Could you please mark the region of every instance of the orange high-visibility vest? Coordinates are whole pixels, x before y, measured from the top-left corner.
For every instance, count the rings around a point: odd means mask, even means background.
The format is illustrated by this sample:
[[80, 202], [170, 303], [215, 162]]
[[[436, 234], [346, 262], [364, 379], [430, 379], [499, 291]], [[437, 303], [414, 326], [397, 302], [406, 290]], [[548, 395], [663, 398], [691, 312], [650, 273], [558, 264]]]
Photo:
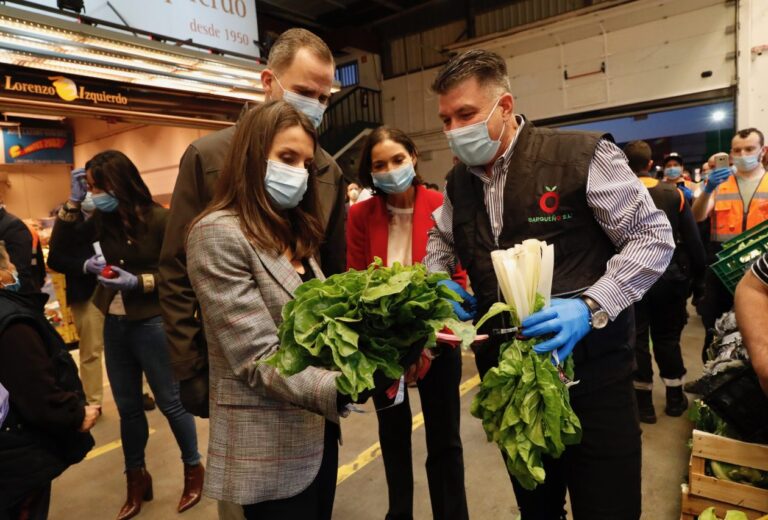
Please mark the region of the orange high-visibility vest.
[[715, 203], [711, 218], [711, 241], [720, 243], [725, 242], [768, 219], [768, 175], [764, 174], [762, 180], [745, 210], [735, 175], [730, 176], [727, 181], [720, 185], [714, 193]]

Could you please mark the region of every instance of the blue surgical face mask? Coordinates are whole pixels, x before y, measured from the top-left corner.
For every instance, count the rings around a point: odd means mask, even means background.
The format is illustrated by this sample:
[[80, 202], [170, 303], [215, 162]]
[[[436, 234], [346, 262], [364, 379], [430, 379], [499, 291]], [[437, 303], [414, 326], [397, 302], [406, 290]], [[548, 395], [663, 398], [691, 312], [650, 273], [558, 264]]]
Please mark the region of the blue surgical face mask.
[[81, 208], [84, 212], [88, 213], [92, 213], [96, 208], [93, 199], [93, 194], [89, 191], [88, 191], [85, 198], [81, 204]]
[[668, 167], [670, 168], [665, 168], [664, 173], [667, 178], [671, 179], [675, 179], [679, 178], [682, 174], [682, 168], [680, 167]]
[[415, 177], [415, 171], [413, 163], [407, 163], [400, 167], [385, 173], [372, 173], [373, 185], [387, 194], [395, 194], [405, 192], [412, 184]]
[[92, 200], [95, 208], [107, 213], [113, 212], [118, 208], [119, 202], [117, 198], [113, 195], [109, 193], [103, 192], [104, 193], [92, 194]]
[[506, 128], [506, 123], [497, 141], [491, 139], [488, 127], [488, 123], [499, 103], [501, 98], [499, 98], [494, 105], [487, 118], [477, 123], [445, 132], [451, 150], [463, 163], [469, 166], [481, 166], [489, 163], [497, 152], [501, 144], [501, 138]]
[[757, 168], [760, 162], [759, 156], [759, 155], [740, 156], [734, 157], [733, 160], [734, 165], [738, 171], [743, 172], [749, 172]]
[[269, 195], [277, 207], [281, 209], [288, 209], [296, 207], [302, 199], [307, 190], [309, 173], [305, 168], [294, 167], [278, 161], [268, 160], [265, 181], [266, 189]]
[[19, 279], [18, 273], [14, 271], [11, 272], [13, 279], [13, 283], [3, 285], [3, 289], [13, 292], [17, 292], [20, 290], [21, 286]]
[[276, 76], [275, 79], [283, 91], [283, 100], [290, 104], [295, 108], [305, 114], [311, 121], [315, 128], [319, 127], [322, 122], [326, 106], [315, 99], [295, 93], [284, 88]]

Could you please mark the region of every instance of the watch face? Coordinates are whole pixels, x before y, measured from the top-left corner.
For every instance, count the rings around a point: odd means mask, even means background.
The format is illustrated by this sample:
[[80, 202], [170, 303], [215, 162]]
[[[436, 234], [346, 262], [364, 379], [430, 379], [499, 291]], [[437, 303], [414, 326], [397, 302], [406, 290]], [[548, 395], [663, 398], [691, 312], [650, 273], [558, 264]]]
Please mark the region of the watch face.
[[604, 310], [597, 310], [592, 317], [592, 327], [595, 329], [602, 329], [608, 325], [609, 319], [608, 313]]

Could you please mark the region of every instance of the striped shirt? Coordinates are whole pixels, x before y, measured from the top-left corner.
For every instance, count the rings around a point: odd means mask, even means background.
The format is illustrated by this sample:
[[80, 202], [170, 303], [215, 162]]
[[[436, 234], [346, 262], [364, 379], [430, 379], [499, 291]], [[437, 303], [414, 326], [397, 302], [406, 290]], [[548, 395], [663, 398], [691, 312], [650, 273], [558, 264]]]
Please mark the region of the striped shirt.
[[759, 258], [757, 262], [753, 264], [752, 269], [753, 274], [764, 284], [768, 285], [768, 252]]
[[[600, 140], [590, 163], [586, 191], [587, 201], [596, 220], [617, 249], [617, 253], [607, 263], [605, 275], [583, 293], [602, 305], [612, 319], [631, 304], [639, 300], [667, 268], [675, 248], [671, 226], [664, 213], [656, 208], [648, 192], [628, 166], [626, 158], [621, 150], [610, 141]], [[425, 264], [430, 271], [454, 272], [456, 262], [453, 232], [453, 208], [446, 189], [443, 205], [432, 214], [436, 224], [430, 231]], [[483, 168], [469, 168], [470, 172], [480, 178], [484, 184], [484, 200], [496, 242], [502, 230], [504, 218], [503, 196], [508, 167], [514, 152], [515, 140], [493, 166], [493, 175], [488, 179]]]

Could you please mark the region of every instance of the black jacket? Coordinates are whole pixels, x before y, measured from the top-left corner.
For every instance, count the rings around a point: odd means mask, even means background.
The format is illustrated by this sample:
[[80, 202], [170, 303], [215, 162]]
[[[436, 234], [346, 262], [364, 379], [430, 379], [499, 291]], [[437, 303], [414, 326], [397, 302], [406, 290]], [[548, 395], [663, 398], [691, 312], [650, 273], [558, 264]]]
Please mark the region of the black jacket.
[[33, 281], [32, 270], [32, 236], [26, 225], [17, 217], [7, 212], [5, 208], [0, 208], [0, 240], [4, 241], [11, 261], [17, 269], [21, 286], [20, 292], [35, 292], [39, 290]]
[[76, 367], [61, 338], [45, 318], [42, 308], [48, 296], [41, 294], [19, 294], [0, 289], [0, 382], [9, 391], [10, 411], [0, 430], [0, 513], [21, 496], [55, 478], [70, 465], [80, 461], [95, 444], [91, 434], [76, 431], [83, 422], [86, 403]]
[[68, 303], [78, 303], [86, 301], [92, 296], [96, 286], [96, 276], [83, 271], [85, 261], [95, 254], [92, 244], [81, 234], [76, 233], [73, 226], [68, 226], [58, 218], [54, 225], [49, 242], [48, 267], [66, 276], [66, 296]]
[[[139, 277], [139, 286], [134, 290], [122, 293], [127, 319], [137, 321], [160, 315], [160, 308], [157, 291], [158, 279], [158, 265], [166, 224], [168, 210], [158, 205], [153, 206], [147, 218], [146, 226], [134, 240], [126, 236], [123, 225], [116, 213], [106, 213], [96, 210], [92, 218], [84, 222], [81, 214], [77, 215], [77, 221], [67, 222], [59, 218], [57, 224], [68, 233], [79, 235], [89, 243], [99, 241], [107, 264], [116, 266]], [[94, 304], [106, 315], [116, 292], [97, 284], [93, 299]]]

